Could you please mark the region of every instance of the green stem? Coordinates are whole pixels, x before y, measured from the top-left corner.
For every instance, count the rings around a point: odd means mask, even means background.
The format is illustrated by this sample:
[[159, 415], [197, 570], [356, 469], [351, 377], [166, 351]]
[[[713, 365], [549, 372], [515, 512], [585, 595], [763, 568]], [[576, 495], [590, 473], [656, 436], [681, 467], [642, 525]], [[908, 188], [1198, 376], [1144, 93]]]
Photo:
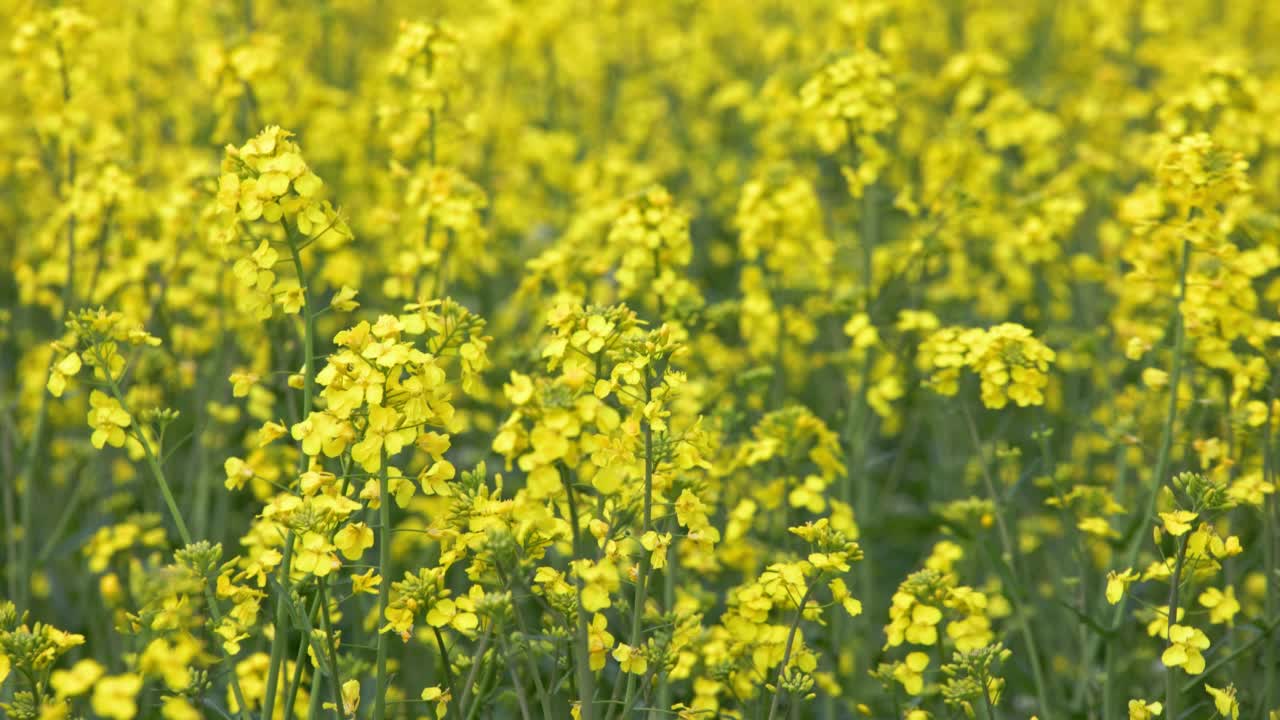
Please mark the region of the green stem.
[[[1264, 534], [1263, 532], [1266, 588], [1265, 603], [1267, 621], [1271, 623], [1276, 616], [1278, 603], [1277, 578], [1275, 498], [1273, 493], [1266, 496], [1263, 508]], [[1275, 643], [1268, 643], [1264, 653], [1264, 678], [1262, 695], [1263, 707], [1269, 709], [1276, 707], [1274, 696], [1277, 647]], [[1272, 439], [1274, 391], [1268, 397], [1268, 407], [1264, 436], [1264, 481], [1274, 483], [1275, 472]]]
[[295, 658], [295, 666], [293, 675], [286, 689], [283, 717], [288, 718], [293, 717], [293, 711], [302, 682], [302, 676], [306, 658], [306, 651], [309, 641], [305, 638], [299, 641], [298, 648]]
[[[642, 633], [642, 620], [648, 592], [648, 576], [650, 572], [650, 554], [642, 549], [637, 575], [633, 600], [630, 636], [628, 644], [638, 652]], [[642, 536], [652, 529], [653, 474], [654, 468], [652, 425], [646, 419], [643, 424], [644, 446], [645, 458], [642, 527]], [[628, 672], [625, 693], [623, 697], [623, 708], [630, 705], [636, 689], [636, 675]], [[645, 405], [652, 401], [652, 383], [646, 367]], [[607, 717], [612, 718], [615, 705], [610, 708]]]
[[793, 650], [795, 638], [802, 620], [805, 606], [817, 583], [809, 585], [797, 606], [796, 614], [789, 630], [783, 657], [777, 674], [775, 690], [768, 717], [769, 720], [775, 720], [780, 705], [783, 692], [782, 687], [783, 678]]
[[[582, 720], [594, 720], [594, 680], [589, 665], [589, 627], [582, 601], [583, 582], [576, 572], [574, 577], [577, 605], [577, 635], [573, 641], [573, 661], [579, 698], [579, 715]], [[573, 489], [573, 481], [566, 466], [562, 466], [558, 468], [566, 492], [573, 550], [570, 566], [576, 561], [586, 559], [586, 554], [583, 550], [575, 495]]]
[[[19, 603], [18, 607], [25, 607], [25, 603], [18, 595], [19, 573], [26, 569], [25, 561], [19, 554], [17, 532], [11, 531], [4, 533], [5, 539], [6, 576], [8, 584], [8, 597]], [[4, 433], [0, 433], [0, 452], [4, 462], [3, 472], [7, 477], [18, 478], [12, 458], [12, 443], [18, 437], [17, 426], [5, 415], [0, 415], [0, 420], [4, 420], [7, 426]], [[7, 528], [18, 528], [15, 488], [16, 482], [7, 482], [2, 484], [3, 520]]]
[[[27, 607], [30, 600], [30, 582], [26, 581], [34, 574], [34, 555], [36, 540], [34, 510], [34, 489], [36, 484], [33, 475], [43, 450], [44, 431], [48, 413], [48, 393], [42, 391], [34, 428], [20, 475], [23, 480], [22, 492], [20, 505], [23, 524], [23, 532], [20, 562], [21, 574], [16, 576], [11, 575], [11, 583], [19, 592], [13, 595], [19, 607]], [[66, 277], [61, 297], [60, 316], [68, 314], [75, 299], [75, 279], [76, 257], [75, 235], [78, 217], [73, 212], [68, 215], [66, 235], [67, 255]], [[61, 43], [57, 46], [64, 104], [70, 102], [71, 92]], [[68, 150], [66, 187], [73, 190], [76, 179], [77, 156], [74, 146]], [[48, 377], [57, 359], [52, 357], [44, 377]]]
[[13, 595], [19, 607], [27, 607], [30, 599], [30, 581], [34, 568], [33, 559], [35, 542], [34, 499], [34, 470], [42, 453], [44, 430], [48, 412], [48, 393], [42, 393], [40, 405], [36, 415], [35, 426], [25, 454], [22, 470], [19, 475], [23, 482], [20, 500], [20, 509], [23, 525], [20, 563], [14, 565], [13, 570], [18, 572], [10, 576], [11, 583], [16, 589]]
[[[437, 111], [433, 108], [428, 110], [428, 164], [429, 170], [434, 170], [437, 160]], [[432, 289], [436, 298], [443, 298], [443, 286], [442, 268], [444, 261], [443, 251], [437, 261], [435, 282]], [[423, 239], [423, 255], [430, 249], [434, 222], [434, 213], [429, 213], [425, 225]], [[425, 298], [421, 297], [423, 284], [427, 272], [425, 267], [418, 267], [414, 283], [414, 299], [420, 302]], [[432, 61], [429, 56], [428, 61], [429, 67]]]
[[[311, 638], [307, 635], [300, 639], [295, 656], [295, 666], [292, 678], [286, 688], [283, 715], [286, 719], [292, 717], [297, 695], [301, 687], [302, 675], [306, 658], [306, 651]], [[311, 611], [314, 612], [315, 602]]]
[[[1172, 314], [1172, 321], [1174, 328], [1174, 343], [1169, 374], [1169, 399], [1159, 449], [1149, 490], [1143, 522], [1135, 527], [1128, 547], [1124, 555], [1124, 568], [1132, 568], [1136, 562], [1145, 537], [1143, 530], [1151, 526], [1156, 514], [1159, 491], [1163, 486], [1168, 472], [1178, 408], [1177, 399], [1179, 386], [1184, 369], [1185, 328], [1181, 309], [1185, 301], [1192, 245], [1185, 240], [1182, 249], [1176, 299]], [[1124, 615], [1125, 603], [1121, 602], [1115, 606], [1109, 627], [1114, 630], [1119, 628]], [[1093, 656], [1104, 637], [1097, 635], [1088, 655]], [[1113, 643], [1108, 642], [1108, 654], [1114, 652]], [[1106, 708], [1107, 714], [1112, 711], [1109, 703]]]
[[264, 699], [263, 720], [270, 720], [274, 712], [274, 701], [276, 694], [287, 642], [288, 629], [287, 586], [291, 564], [293, 544], [293, 531], [289, 530], [286, 537], [279, 574], [278, 591], [276, 598], [274, 621], [274, 634], [272, 640], [267, 681]]
[[[294, 240], [294, 235], [286, 229], [289, 240], [289, 247], [298, 282], [303, 294], [304, 305], [302, 309], [304, 329], [304, 398], [301, 418], [304, 420], [312, 413], [315, 381], [315, 322], [316, 310], [302, 262], [299, 245]], [[300, 458], [300, 467], [305, 467], [305, 455]]]
[[92, 482], [92, 475], [84, 473], [84, 463], [82, 462], [75, 471], [74, 475], [79, 475], [79, 479], [71, 496], [66, 502], [65, 506], [51, 533], [40, 550], [36, 555], [35, 565], [44, 565], [53, 553], [61, 536], [72, 519], [78, 513], [81, 497]]
[[527, 692], [516, 668], [516, 663], [512, 657], [508, 646], [502, 635], [498, 633], [499, 648], [502, 653], [510, 675], [522, 720], [532, 720]]
[[576, 578], [578, 606], [577, 614], [578, 636], [574, 641], [574, 662], [579, 700], [579, 717], [583, 720], [594, 720], [594, 678], [589, 664], [590, 660], [589, 649], [589, 628], [585, 610], [582, 607], [582, 579]]
[[[677, 550], [678, 539], [674, 538], [666, 551], [666, 566], [664, 574], [663, 597], [663, 612], [672, 614], [676, 600], [675, 593], [677, 581], [678, 565], [679, 556]], [[664, 712], [670, 709], [671, 701], [671, 695], [670, 684], [666, 672], [663, 672], [658, 681], [658, 691], [657, 706], [659, 711]]]
[[1019, 627], [1026, 645], [1040, 707], [1040, 716], [1046, 720], [1052, 719], [1052, 710], [1049, 701], [1046, 682], [1038, 650], [1038, 646], [1028, 613], [1027, 603], [1021, 594], [1023, 590], [1018, 548], [1004, 516], [1003, 502], [990, 471], [974, 419], [966, 404], [960, 403], [969, 433], [977, 454], [982, 477], [987, 491], [991, 498], [998, 532], [1004, 552], [1001, 560], [1005, 564], [1010, 577], [1010, 598], [1019, 616]]
[[[129, 428], [130, 432], [143, 449], [145, 458], [159, 489], [184, 546], [192, 544], [193, 540], [157, 457], [136, 421], [131, 421]], [[108, 364], [98, 355], [99, 366], [103, 368], [111, 395], [131, 419], [136, 417], [130, 410], [115, 378], [111, 376]]]
[[460, 714], [461, 710], [460, 706], [461, 701], [457, 693], [449, 652], [442, 633], [439, 628], [432, 627], [433, 632], [437, 647], [441, 657], [441, 664], [449, 696], [458, 701], [449, 704], [445, 710], [450, 714]]
[[478, 716], [479, 710], [484, 703], [482, 700], [489, 695], [493, 688], [493, 682], [497, 667], [496, 663], [490, 663], [485, 671], [485, 675], [480, 682], [480, 689], [477, 693], [476, 701], [472, 704], [465, 717], [465, 720], [473, 720]]
[[342, 684], [337, 654], [335, 636], [331, 624], [328, 599], [326, 590], [328, 579], [324, 578], [319, 585], [318, 592], [321, 626], [326, 638], [326, 645], [324, 649], [329, 657], [331, 672], [331, 689], [333, 701], [338, 708], [342, 708], [341, 688]]
[[[286, 606], [290, 575], [294, 534], [291, 528], [287, 533], [279, 571], [281, 594], [276, 597], [274, 636], [272, 641], [268, 674], [264, 697], [263, 720], [271, 720], [274, 712], [274, 701], [284, 660], [288, 631], [288, 615]], [[285, 232], [298, 282], [303, 294], [304, 384], [304, 396], [301, 417], [304, 421], [311, 413], [314, 393], [314, 320], [315, 310], [302, 261], [300, 248], [293, 234], [282, 220], [281, 225]], [[307, 456], [303, 453], [299, 453], [298, 467], [299, 473], [306, 468]]]
[[520, 578], [518, 564], [509, 575], [504, 573], [500, 565], [495, 565], [496, 569], [504, 585], [513, 596], [512, 613], [521, 637], [526, 639], [525, 646], [529, 652], [522, 653], [526, 659], [543, 715], [545, 720], [549, 720], [553, 717], [550, 699], [542, 681], [537, 663], [527, 639], [531, 637], [519, 606], [516, 600], [517, 590], [523, 587], [523, 582], [515, 583], [515, 579]]
[[[1169, 465], [1177, 413], [1177, 394], [1184, 367], [1183, 357], [1185, 346], [1185, 324], [1182, 317], [1182, 306], [1185, 300], [1191, 248], [1190, 242], [1184, 242], [1178, 285], [1178, 292], [1173, 315], [1175, 337], [1169, 380], [1170, 395], [1152, 482], [1150, 486], [1145, 519], [1138, 527], [1125, 554], [1126, 567], [1132, 567], [1136, 560], [1145, 536], [1142, 530], [1150, 525], [1155, 516], [1159, 491], [1164, 484]], [[1124, 607], [1118, 603], [1112, 625], [1118, 622]]]
[[[1188, 544], [1184, 537], [1179, 537], [1175, 566], [1171, 575], [1166, 626], [1166, 641], [1170, 641], [1170, 632], [1172, 627], [1177, 621], [1177, 613], [1179, 598], [1180, 582]], [[1165, 673], [1166, 685], [1165, 708], [1165, 716], [1169, 718], [1177, 718], [1176, 704], [1179, 694], [1175, 679], [1175, 668], [1168, 667]]]
[[984, 676], [981, 680], [982, 684], [984, 706], [986, 713], [987, 720], [996, 720], [995, 708], [990, 695], [989, 678]]
[[1108, 643], [1104, 661], [1103, 700], [1103, 720], [1112, 720], [1114, 709], [1116, 705], [1114, 676], [1116, 671], [1116, 659], [1112, 644]]
[[[157, 457], [145, 435], [136, 422], [131, 422], [129, 427], [131, 433], [142, 448], [148, 465], [174, 521], [184, 545], [191, 545], [193, 541]], [[213, 589], [206, 580], [204, 584], [204, 593], [209, 612], [215, 627], [221, 624], [222, 618]], [[240, 713], [243, 720], [250, 720], [247, 705], [233, 666], [229, 675], [234, 696], [240, 708]], [[108, 371], [104, 371], [110, 392], [124, 412], [131, 418], [135, 417], [128, 407], [116, 379]], [[99, 368], [109, 368], [108, 364], [98, 355]], [[229, 661], [233, 658], [224, 651], [224, 658]]]
[[[379, 599], [376, 623], [380, 623], [385, 616], [385, 612], [389, 604], [391, 558], [390, 554], [391, 530], [389, 483], [386, 452], [384, 447], [380, 452], [381, 456], [379, 476], [380, 480], [379, 495], [379, 574], [382, 578], [379, 588]], [[376, 663], [376, 682], [374, 718], [381, 719], [386, 717], [386, 697], [388, 686], [387, 663], [389, 647], [388, 632], [379, 632], [377, 638]]]
[[[640, 701], [641, 697], [638, 693], [629, 703], [621, 706], [620, 718], [627, 718], [636, 704]], [[647, 688], [651, 683], [652, 677], [656, 670], [656, 667], [650, 667], [644, 676], [641, 685]], [[649, 715], [656, 714], [662, 710], [659, 708], [649, 708]]]
[[[471, 697], [473, 687], [480, 668], [483, 663], [483, 657], [488, 648], [492, 635], [492, 629], [483, 635], [476, 651], [473, 656], [470, 669], [461, 689], [461, 697], [459, 701], [459, 709], [465, 716], [471, 716], [466, 711], [468, 702]], [[479, 693], [476, 693], [475, 702], [480, 702]]]

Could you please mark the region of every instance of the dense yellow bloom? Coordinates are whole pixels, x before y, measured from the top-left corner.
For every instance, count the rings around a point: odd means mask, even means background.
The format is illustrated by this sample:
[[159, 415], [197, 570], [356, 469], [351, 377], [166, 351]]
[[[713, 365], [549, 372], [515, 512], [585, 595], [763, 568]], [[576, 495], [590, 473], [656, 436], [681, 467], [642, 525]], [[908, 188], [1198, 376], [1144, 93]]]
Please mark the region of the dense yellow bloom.
[[[4, 515], [0, 616], [0, 714], [21, 718], [263, 716], [453, 717], [672, 715], [676, 717], [977, 716], [1123, 715], [1123, 699], [1099, 687], [1104, 656], [1111, 688], [1174, 688], [1164, 703], [1129, 700], [1130, 718], [1265, 714], [1275, 595], [1276, 339], [1280, 337], [1280, 5], [1262, 0], [954, 2], [946, 0], [464, 3], [252, 2], [85, 2], [6, 7], [0, 125], [0, 491]], [[1199, 674], [1208, 696], [1182, 691]]]

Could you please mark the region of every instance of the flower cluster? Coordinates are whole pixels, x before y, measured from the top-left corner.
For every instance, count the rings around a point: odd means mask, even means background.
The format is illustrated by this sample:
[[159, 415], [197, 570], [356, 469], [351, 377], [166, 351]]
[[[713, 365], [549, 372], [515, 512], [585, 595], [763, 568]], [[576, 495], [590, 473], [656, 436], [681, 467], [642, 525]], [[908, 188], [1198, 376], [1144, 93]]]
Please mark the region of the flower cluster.
[[1054, 351], [1035, 338], [1027, 327], [1011, 323], [1004, 323], [988, 329], [944, 327], [929, 336], [920, 344], [918, 362], [921, 370], [930, 373], [928, 381], [933, 389], [943, 395], [953, 395], [957, 393], [961, 369], [968, 368], [978, 375], [981, 383], [981, 399], [986, 408], [1001, 409], [1011, 400], [1019, 406], [1041, 405], [1045, 402], [1044, 389], [1048, 383], [1047, 371], [1056, 356]]
[[1280, 310], [1280, 5], [1262, 0], [977, 3], [949, 0], [463, 3], [250, 1], [9, 3], [0, 69], [8, 93], [0, 114], [0, 636], [0, 715], [22, 719], [414, 720], [702, 718], [1273, 718], [1280, 712], [1280, 452]]

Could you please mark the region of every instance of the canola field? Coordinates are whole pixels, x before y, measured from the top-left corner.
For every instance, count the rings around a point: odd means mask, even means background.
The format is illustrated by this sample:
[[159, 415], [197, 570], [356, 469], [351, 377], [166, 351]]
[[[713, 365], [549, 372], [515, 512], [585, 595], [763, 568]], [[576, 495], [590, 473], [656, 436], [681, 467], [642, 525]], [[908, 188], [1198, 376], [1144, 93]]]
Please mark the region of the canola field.
[[1280, 718], [1280, 523], [1276, 493], [1280, 442], [1280, 4], [1269, 0], [0, 0], [0, 716], [16, 719], [632, 720], [1224, 720]]

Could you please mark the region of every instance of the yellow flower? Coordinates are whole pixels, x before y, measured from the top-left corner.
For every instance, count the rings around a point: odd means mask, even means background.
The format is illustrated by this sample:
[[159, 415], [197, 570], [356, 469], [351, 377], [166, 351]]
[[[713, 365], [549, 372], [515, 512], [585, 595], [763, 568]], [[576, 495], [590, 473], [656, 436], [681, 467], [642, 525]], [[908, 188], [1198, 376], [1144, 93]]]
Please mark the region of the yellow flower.
[[841, 578], [831, 580], [828, 586], [832, 594], [833, 600], [841, 604], [844, 609], [851, 617], [862, 614], [862, 605], [860, 601], [852, 596], [845, 583]]
[[394, 631], [407, 639], [413, 627], [414, 611], [409, 607], [393, 605], [389, 605], [384, 612], [384, 617], [388, 624], [381, 628], [379, 632]]
[[283, 424], [272, 421], [268, 421], [262, 425], [258, 432], [258, 437], [257, 446], [260, 448], [270, 444], [279, 438], [284, 436], [288, 432]]
[[438, 686], [432, 686], [424, 689], [420, 695], [421, 699], [430, 703], [434, 703], [434, 714], [438, 720], [442, 720], [448, 715], [448, 705], [452, 698], [450, 693], [445, 691]]
[[1121, 599], [1131, 583], [1139, 579], [1139, 575], [1131, 569], [1127, 569], [1122, 572], [1118, 573], [1114, 571], [1108, 573], [1105, 593], [1108, 603], [1114, 605], [1120, 602]]
[[[351, 679], [344, 682], [341, 687], [342, 711], [343, 717], [355, 717], [360, 704], [361, 696], [360, 682], [356, 679]], [[337, 710], [333, 702], [327, 702], [323, 704], [323, 709]]]
[[604, 667], [607, 653], [611, 650], [615, 639], [607, 630], [608, 622], [604, 615], [597, 613], [593, 617], [588, 629], [589, 668], [593, 671], [599, 671]]
[[374, 534], [372, 529], [362, 522], [345, 525], [334, 537], [333, 543], [348, 560], [358, 560], [366, 550], [374, 545]]
[[1239, 706], [1236, 695], [1237, 691], [1233, 684], [1221, 689], [1205, 684], [1204, 688], [1212, 698], [1217, 712], [1224, 718], [1230, 718], [1230, 720], [1239, 720]]
[[51, 674], [50, 683], [58, 698], [74, 697], [88, 692], [105, 672], [103, 666], [91, 659], [85, 659], [78, 662], [69, 670], [56, 670]]
[[143, 678], [136, 673], [101, 678], [94, 687], [91, 703], [94, 712], [101, 716], [115, 720], [131, 720], [136, 716], [138, 708], [135, 699], [143, 684]]
[[1165, 387], [1168, 383], [1168, 372], [1155, 368], [1147, 367], [1142, 373], [1142, 379], [1144, 384], [1150, 388], [1156, 389]]
[[915, 644], [926, 645], [934, 645], [937, 641], [937, 632], [936, 627], [942, 618], [942, 613], [938, 608], [928, 605], [918, 604], [913, 607], [911, 614], [911, 624], [906, 633], [907, 641]]
[[351, 312], [358, 308], [360, 303], [355, 300], [357, 294], [356, 290], [346, 285], [343, 285], [330, 301], [330, 306], [335, 310], [342, 312]]
[[369, 408], [368, 421], [363, 439], [351, 448], [351, 457], [362, 466], [366, 472], [377, 472], [382, 466], [381, 453], [385, 452], [388, 457], [400, 452], [407, 443], [399, 427], [401, 416], [395, 409], [372, 404]]
[[1202, 673], [1205, 668], [1205, 661], [1201, 651], [1210, 648], [1210, 641], [1202, 631], [1197, 628], [1175, 624], [1169, 628], [1168, 638], [1171, 644], [1162, 654], [1161, 661], [1167, 667], [1182, 667], [1188, 674], [1195, 675]]
[[922, 693], [924, 685], [923, 672], [930, 663], [930, 658], [925, 652], [916, 652], [908, 653], [904, 661], [895, 665], [893, 671], [893, 676], [902, 686], [909, 695], [918, 695]]
[[544, 424], [538, 424], [530, 433], [529, 440], [533, 450], [530, 458], [538, 465], [550, 464], [563, 457], [569, 452], [570, 446], [569, 439], [564, 435], [563, 431]]
[[1199, 603], [1210, 610], [1209, 617], [1211, 624], [1232, 624], [1234, 616], [1240, 611], [1241, 607], [1235, 596], [1234, 587], [1227, 585], [1225, 591], [1214, 588], [1208, 588], [1201, 593], [1198, 599]]
[[874, 345], [879, 342], [879, 334], [866, 313], [855, 313], [843, 328], [844, 333], [851, 338], [854, 350], [863, 350]]
[[1128, 714], [1129, 720], [1149, 720], [1162, 714], [1163, 710], [1163, 705], [1159, 702], [1147, 702], [1143, 700], [1134, 699], [1129, 701], [1128, 706]]
[[180, 696], [165, 696], [162, 701], [161, 715], [164, 720], [202, 720], [203, 715], [191, 703], [187, 698]]
[[672, 539], [672, 533], [659, 534], [651, 529], [641, 537], [641, 545], [647, 550], [651, 552], [650, 565], [653, 569], [662, 569], [666, 567], [667, 551]]
[[[1152, 637], [1166, 636], [1168, 633], [1168, 613], [1167, 608], [1157, 608], [1153, 619], [1147, 624], [1147, 632]], [[1185, 617], [1185, 607], [1178, 607], [1176, 615], [1175, 622], [1179, 622]]]
[[351, 579], [352, 583], [352, 594], [359, 594], [364, 593], [369, 594], [377, 594], [380, 585], [382, 581], [381, 576], [376, 574], [376, 569], [371, 568], [364, 573], [352, 575]]
[[432, 463], [418, 475], [418, 480], [426, 495], [450, 496], [453, 492], [448, 482], [456, 476], [456, 469], [449, 461], [442, 459]]
[[467, 607], [463, 607], [464, 603], [469, 606], [468, 598], [459, 598], [457, 602], [446, 598], [435, 603], [428, 611], [426, 617], [427, 623], [435, 628], [451, 627], [463, 633], [469, 633], [478, 627], [479, 621], [477, 616]]
[[235, 372], [228, 377], [233, 386], [233, 397], [239, 398], [248, 396], [253, 387], [257, 384], [260, 378], [257, 374], [249, 372]]
[[598, 353], [604, 346], [606, 341], [615, 328], [615, 324], [600, 315], [592, 315], [587, 318], [587, 323], [585, 328], [574, 333], [571, 339], [572, 344], [580, 347], [590, 354]]
[[290, 431], [292, 438], [301, 441], [303, 454], [314, 457], [323, 451], [327, 457], [337, 457], [345, 450], [353, 434], [351, 427], [345, 420], [341, 420], [328, 412], [313, 412], [304, 420], [291, 426]]
[[107, 445], [123, 447], [126, 437], [124, 428], [131, 426], [131, 418], [115, 399], [95, 389], [90, 395], [91, 408], [88, 414], [88, 423], [94, 430], [91, 440], [94, 447], [100, 449]]
[[504, 385], [503, 389], [506, 396], [514, 406], [521, 406], [529, 402], [533, 395], [534, 387], [531, 378], [527, 375], [514, 371], [510, 373], [511, 383]]
[[81, 357], [74, 352], [68, 354], [54, 365], [47, 383], [47, 388], [54, 397], [61, 397], [65, 389], [68, 378], [77, 374], [82, 366]]
[[1175, 537], [1181, 536], [1191, 530], [1192, 524], [1197, 519], [1198, 514], [1191, 511], [1178, 510], [1170, 512], [1161, 512], [1159, 515], [1163, 523], [1165, 530]]
[[340, 567], [340, 560], [333, 552], [335, 548], [323, 535], [317, 532], [308, 532], [302, 535], [298, 543], [294, 558], [293, 566], [296, 570], [313, 574], [319, 577], [324, 577]]
[[301, 311], [305, 304], [305, 297], [304, 288], [295, 286], [284, 289], [276, 298], [277, 302], [279, 303], [286, 314], [295, 315]]
[[640, 675], [644, 674], [647, 668], [647, 661], [643, 651], [620, 642], [613, 650], [613, 658], [619, 662], [622, 672]]
[[1120, 534], [1112, 528], [1109, 522], [1103, 517], [1094, 516], [1081, 519], [1077, 525], [1081, 531], [1102, 539], [1108, 539], [1119, 538]]

